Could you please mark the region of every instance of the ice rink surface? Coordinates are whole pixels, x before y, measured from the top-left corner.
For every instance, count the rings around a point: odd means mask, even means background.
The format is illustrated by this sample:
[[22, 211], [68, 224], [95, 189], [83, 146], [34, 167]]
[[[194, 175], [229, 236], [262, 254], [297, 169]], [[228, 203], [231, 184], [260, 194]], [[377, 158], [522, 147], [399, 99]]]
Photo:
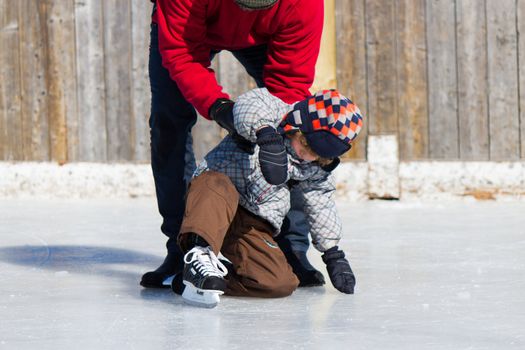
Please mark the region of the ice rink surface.
[[[119, 201], [81, 200], [1, 200], [0, 206], [0, 349], [281, 349], [525, 349], [525, 202], [460, 202], [424, 204], [380, 201], [338, 204], [346, 233], [341, 245], [348, 254], [358, 282], [356, 295], [341, 295], [331, 285], [297, 290], [291, 297], [272, 300], [224, 297], [216, 309], [201, 309], [185, 305], [180, 297], [167, 290], [145, 290], [138, 285], [141, 274], [159, 265], [164, 255], [164, 240], [158, 229], [160, 219], [153, 199], [132, 199]], [[309, 255], [314, 264], [327, 276], [319, 253], [311, 249]]]

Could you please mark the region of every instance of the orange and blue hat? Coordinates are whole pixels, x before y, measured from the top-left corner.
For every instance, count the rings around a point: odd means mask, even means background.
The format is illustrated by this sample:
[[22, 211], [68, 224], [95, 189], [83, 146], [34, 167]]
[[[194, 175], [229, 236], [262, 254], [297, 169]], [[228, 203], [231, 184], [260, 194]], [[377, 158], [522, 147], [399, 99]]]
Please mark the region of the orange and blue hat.
[[358, 107], [352, 101], [341, 94], [336, 89], [319, 91], [305, 100], [296, 103], [291, 111], [284, 116], [278, 128], [281, 133], [298, 130], [305, 136], [308, 144], [313, 151], [318, 155], [324, 158], [335, 158], [340, 156], [350, 150], [351, 144], [356, 138], [363, 126], [363, 117]]

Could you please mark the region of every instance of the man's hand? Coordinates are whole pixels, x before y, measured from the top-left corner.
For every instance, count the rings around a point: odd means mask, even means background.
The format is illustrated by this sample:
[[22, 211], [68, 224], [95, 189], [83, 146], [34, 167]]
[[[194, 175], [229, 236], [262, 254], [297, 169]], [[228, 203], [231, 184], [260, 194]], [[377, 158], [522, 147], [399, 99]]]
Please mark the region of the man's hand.
[[334, 287], [342, 293], [353, 294], [356, 280], [349, 263], [345, 258], [345, 254], [335, 246], [326, 251], [321, 257], [326, 265], [330, 279]]
[[234, 119], [233, 112], [234, 102], [228, 99], [219, 99], [210, 107], [209, 114], [212, 120], [216, 121], [221, 127], [225, 129], [241, 149], [253, 155], [254, 149], [254, 145], [249, 141], [244, 138], [238, 134], [234, 126]]
[[286, 181], [288, 173], [288, 159], [283, 138], [272, 126], [264, 126], [256, 132], [257, 139], [257, 143], [259, 146], [259, 162], [263, 176], [269, 184], [276, 185], [281, 185]]

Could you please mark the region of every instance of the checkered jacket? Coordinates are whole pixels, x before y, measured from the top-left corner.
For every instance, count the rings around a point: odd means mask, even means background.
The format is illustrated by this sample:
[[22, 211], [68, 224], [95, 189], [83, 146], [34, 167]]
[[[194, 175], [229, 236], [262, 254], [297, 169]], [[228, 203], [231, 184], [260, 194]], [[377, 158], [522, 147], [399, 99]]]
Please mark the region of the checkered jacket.
[[[217, 171], [226, 174], [231, 180], [240, 194], [240, 205], [271, 223], [274, 227], [276, 236], [290, 207], [290, 190], [287, 184], [277, 186], [268, 184], [262, 175], [258, 159], [258, 147], [256, 146], [254, 154], [250, 154], [240, 149], [232, 138], [228, 136], [223, 139], [221, 143], [208, 153], [195, 172], [195, 176], [207, 170]], [[323, 252], [339, 243], [341, 236], [341, 222], [337, 213], [333, 197], [335, 189], [335, 182], [330, 172], [324, 170], [316, 163], [300, 161], [292, 148], [289, 139], [285, 137], [285, 145], [287, 149], [289, 162], [288, 177], [300, 190], [304, 197], [304, 211], [311, 228], [310, 232], [313, 244], [319, 251]], [[260, 127], [266, 125], [277, 127], [284, 115], [292, 109], [292, 105], [287, 104], [278, 98], [270, 94], [266, 88], [252, 90], [240, 96], [236, 102], [234, 108], [235, 126], [239, 134], [245, 138], [255, 143], [256, 139], [256, 130]]]

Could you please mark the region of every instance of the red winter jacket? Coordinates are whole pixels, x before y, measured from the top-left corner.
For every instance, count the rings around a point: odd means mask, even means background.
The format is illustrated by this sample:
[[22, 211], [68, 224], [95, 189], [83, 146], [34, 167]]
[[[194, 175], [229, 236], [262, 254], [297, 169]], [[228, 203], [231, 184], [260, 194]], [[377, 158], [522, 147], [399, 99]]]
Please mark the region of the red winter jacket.
[[204, 117], [209, 118], [208, 111], [211, 105], [219, 98], [230, 98], [218, 84], [214, 72], [210, 67], [210, 50], [234, 50], [262, 44], [268, 44], [268, 58], [264, 68], [263, 78], [265, 85], [271, 93], [289, 104], [303, 99], [310, 94], [309, 89], [313, 82], [316, 62], [319, 52], [323, 21], [323, 0], [279, 0], [271, 9], [255, 11], [245, 11], [240, 9], [233, 0], [157, 0], [157, 10], [153, 20], [158, 24], [159, 34], [159, 49], [162, 56], [163, 66], [168, 69], [171, 77], [177, 84], [183, 95]]

